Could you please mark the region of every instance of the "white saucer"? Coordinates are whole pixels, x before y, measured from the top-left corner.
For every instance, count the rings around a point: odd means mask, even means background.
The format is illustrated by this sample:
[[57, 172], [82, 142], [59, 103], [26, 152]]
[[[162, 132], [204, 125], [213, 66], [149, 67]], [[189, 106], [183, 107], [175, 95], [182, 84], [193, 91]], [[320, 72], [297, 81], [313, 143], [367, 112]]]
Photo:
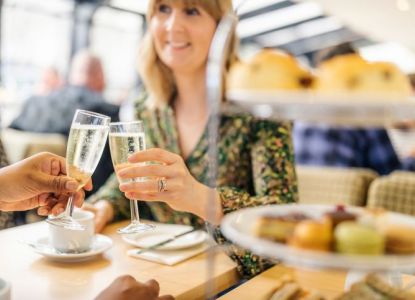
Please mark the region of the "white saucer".
[[[123, 240], [130, 244], [140, 248], [147, 248], [164, 241], [174, 237], [176, 235], [183, 233], [192, 229], [191, 226], [172, 224], [156, 224], [156, 226], [153, 230], [145, 231], [138, 233], [130, 234], [122, 236]], [[207, 233], [201, 230], [199, 231], [195, 231], [180, 237], [173, 241], [157, 248], [157, 250], [175, 250], [189, 248], [200, 244], [204, 242], [207, 237]]]
[[30, 243], [29, 246], [31, 246], [35, 252], [44, 256], [49, 259], [56, 261], [63, 262], [79, 262], [89, 260], [97, 255], [102, 253], [112, 247], [113, 242], [109, 237], [102, 235], [98, 234], [94, 236], [91, 249], [89, 251], [81, 253], [60, 253], [50, 246], [49, 237], [41, 237], [37, 239], [34, 243]]

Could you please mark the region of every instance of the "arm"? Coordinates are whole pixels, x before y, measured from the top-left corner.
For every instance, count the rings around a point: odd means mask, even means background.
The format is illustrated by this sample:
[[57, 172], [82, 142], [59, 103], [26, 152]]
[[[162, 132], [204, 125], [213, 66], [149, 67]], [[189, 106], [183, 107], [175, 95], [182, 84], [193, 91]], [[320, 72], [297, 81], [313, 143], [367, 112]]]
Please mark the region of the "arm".
[[[254, 183], [253, 188], [247, 187], [247, 191], [230, 186], [221, 186], [217, 188], [215, 205], [218, 213], [216, 217], [220, 219], [222, 215], [245, 207], [273, 204], [295, 202], [297, 198], [297, 188], [292, 147], [290, 125], [265, 121], [254, 121], [250, 130], [250, 145], [252, 170], [246, 173], [251, 175]], [[144, 182], [140, 182], [119, 186], [127, 193], [127, 197], [142, 199], [149, 201], [156, 201], [161, 200], [167, 203], [174, 211], [158, 203], [151, 203], [152, 208], [158, 209], [157, 215], [164, 218], [159, 221], [168, 222], [177, 222], [195, 225], [200, 225], [201, 218], [205, 220], [208, 187], [198, 182], [188, 175], [188, 170], [184, 168], [180, 157], [160, 149], [152, 149], [135, 154], [130, 158], [133, 163], [151, 160], [162, 160], [167, 165], [137, 166], [119, 171], [119, 176], [127, 178], [142, 177], [150, 175], [156, 177], [167, 177], [167, 188], [171, 193], [157, 193], [157, 180]], [[233, 245], [229, 245], [229, 254], [238, 264], [239, 271], [245, 276], [250, 277], [259, 273], [273, 264]], [[216, 238], [221, 245], [227, 242], [217, 228], [216, 233]], [[173, 165], [180, 166], [175, 168], [167, 169]], [[249, 194], [248, 189], [253, 190], [254, 194]], [[175, 189], [180, 185], [181, 189]]]
[[287, 203], [295, 202], [298, 200], [297, 181], [295, 170], [293, 148], [291, 138], [291, 125], [287, 123], [280, 123], [262, 120], [253, 122], [251, 130], [252, 138], [251, 153], [252, 173], [252, 177], [254, 184], [254, 196], [245, 191], [228, 186], [218, 187], [222, 201], [222, 205], [224, 213], [228, 213], [242, 208], [263, 205]]
[[119, 183], [114, 172], [107, 180], [103, 186], [94, 194], [88, 198], [86, 203], [84, 204], [83, 209], [91, 211], [95, 214], [95, 226], [96, 232], [101, 232], [107, 224], [111, 222], [128, 218], [129, 214], [129, 201], [119, 189]]
[[[253, 123], [251, 130], [253, 136], [251, 148], [252, 176], [254, 183], [254, 195], [250, 195], [247, 191], [239, 190], [232, 187], [219, 187], [222, 200], [223, 212], [228, 213], [246, 207], [297, 202], [298, 198], [297, 182], [295, 170], [293, 149], [291, 139], [291, 126], [286, 123], [279, 123], [268, 121], [257, 121]], [[228, 245], [227, 251], [229, 256], [239, 265], [237, 267], [240, 274], [244, 277], [249, 278], [262, 272], [273, 265], [274, 263], [270, 261], [253, 254], [248, 251], [228, 242], [223, 236], [218, 228], [215, 233], [215, 237], [219, 244], [224, 244]]]
[[[119, 176], [126, 179], [141, 177], [149, 177], [154, 178], [143, 182], [137, 182], [120, 185], [120, 189], [125, 192], [128, 198], [156, 202], [161, 201], [166, 203], [176, 211], [189, 212], [214, 224], [219, 224], [223, 213], [227, 213], [240, 208], [267, 204], [288, 203], [297, 201], [297, 188], [291, 139], [291, 127], [287, 124], [265, 121], [253, 121], [250, 129], [251, 137], [251, 152], [252, 178], [254, 182], [254, 195], [250, 195], [248, 191], [224, 186], [218, 188], [215, 196], [216, 216], [211, 220], [207, 219], [206, 210], [210, 188], [196, 180], [190, 173], [180, 156], [162, 149], [151, 149], [134, 154], [129, 159], [132, 164], [142, 163], [149, 161], [158, 161], [163, 164], [151, 165], [132, 165], [117, 172]], [[167, 191], [158, 191], [158, 178], [166, 178]]]

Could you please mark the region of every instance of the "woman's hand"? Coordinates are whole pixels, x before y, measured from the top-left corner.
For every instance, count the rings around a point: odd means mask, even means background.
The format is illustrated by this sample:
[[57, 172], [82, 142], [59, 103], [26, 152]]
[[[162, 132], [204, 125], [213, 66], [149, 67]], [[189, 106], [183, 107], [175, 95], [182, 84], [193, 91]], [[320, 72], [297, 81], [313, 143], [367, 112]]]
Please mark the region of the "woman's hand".
[[82, 207], [83, 210], [91, 211], [95, 216], [94, 215], [95, 227], [95, 232], [98, 233], [102, 232], [106, 225], [112, 221], [114, 216], [114, 211], [111, 204], [108, 201], [104, 200], [100, 200], [93, 204], [92, 204], [85, 202], [83, 206]]
[[[130, 165], [116, 172], [120, 179], [147, 178], [144, 182], [133, 182], [120, 184], [120, 190], [124, 192], [127, 198], [148, 201], [161, 201], [166, 203], [175, 210], [190, 212], [206, 219], [207, 204], [210, 188], [198, 182], [190, 173], [181, 156], [159, 148], [155, 148], [133, 154], [129, 159]], [[218, 223], [217, 217], [221, 218], [222, 212], [218, 194], [216, 197], [216, 202], [218, 214], [211, 222]], [[151, 164], [143, 165], [144, 162], [157, 162], [160, 164]]]

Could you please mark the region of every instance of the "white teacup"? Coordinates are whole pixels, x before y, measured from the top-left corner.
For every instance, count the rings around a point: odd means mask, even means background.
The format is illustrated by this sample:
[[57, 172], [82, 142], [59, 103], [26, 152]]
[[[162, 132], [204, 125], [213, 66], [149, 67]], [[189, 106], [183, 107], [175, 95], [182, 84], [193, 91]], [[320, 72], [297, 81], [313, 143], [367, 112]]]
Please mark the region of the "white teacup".
[[92, 212], [79, 210], [75, 210], [72, 216], [76, 221], [85, 226], [85, 230], [72, 230], [62, 227], [50, 224], [49, 225], [50, 243], [53, 248], [61, 252], [66, 253], [81, 253], [90, 250], [92, 243], [94, 235], [94, 215]]
[[5, 280], [0, 278], [0, 300], [10, 300], [11, 298], [11, 286], [9, 282], [5, 281]]

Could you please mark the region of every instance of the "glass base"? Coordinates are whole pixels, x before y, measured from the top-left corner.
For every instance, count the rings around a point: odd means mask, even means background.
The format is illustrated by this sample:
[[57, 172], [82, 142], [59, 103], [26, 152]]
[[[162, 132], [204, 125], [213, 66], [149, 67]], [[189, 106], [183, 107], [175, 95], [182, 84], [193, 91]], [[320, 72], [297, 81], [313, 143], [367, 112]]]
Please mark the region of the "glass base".
[[122, 234], [129, 234], [141, 232], [151, 230], [155, 228], [155, 225], [142, 223], [130, 223], [128, 226], [121, 228], [117, 230], [117, 233]]
[[86, 228], [71, 217], [65, 216], [60, 216], [52, 218], [50, 217], [45, 220], [48, 223], [55, 226], [64, 227], [65, 229], [72, 230], [84, 231]]

